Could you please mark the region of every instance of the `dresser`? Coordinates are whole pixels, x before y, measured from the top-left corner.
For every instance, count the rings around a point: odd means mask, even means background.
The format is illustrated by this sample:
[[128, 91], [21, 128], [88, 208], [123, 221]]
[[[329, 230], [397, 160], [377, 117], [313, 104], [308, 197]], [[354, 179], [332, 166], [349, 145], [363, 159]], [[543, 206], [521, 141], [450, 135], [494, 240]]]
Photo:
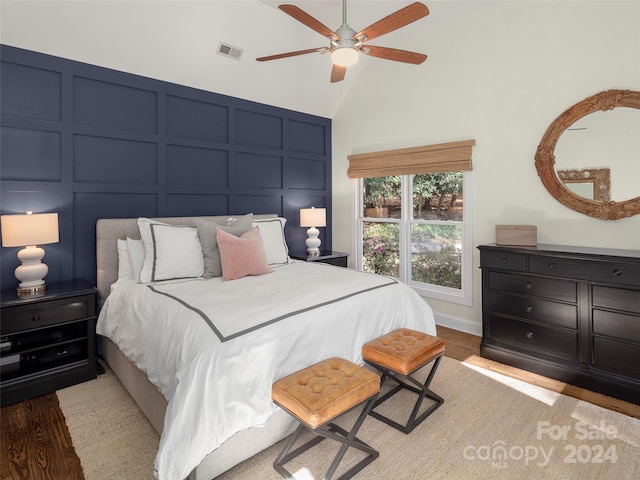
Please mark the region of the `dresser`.
[[97, 373], [95, 328], [96, 318], [96, 289], [82, 280], [49, 284], [45, 294], [38, 297], [18, 298], [15, 288], [1, 291], [0, 309], [0, 374], [1, 406], [7, 405], [55, 391], [96, 377]]
[[481, 344], [481, 356], [614, 397], [640, 404], [640, 251], [545, 245], [534, 247], [511, 247], [493, 245], [479, 245], [482, 274], [483, 337]]

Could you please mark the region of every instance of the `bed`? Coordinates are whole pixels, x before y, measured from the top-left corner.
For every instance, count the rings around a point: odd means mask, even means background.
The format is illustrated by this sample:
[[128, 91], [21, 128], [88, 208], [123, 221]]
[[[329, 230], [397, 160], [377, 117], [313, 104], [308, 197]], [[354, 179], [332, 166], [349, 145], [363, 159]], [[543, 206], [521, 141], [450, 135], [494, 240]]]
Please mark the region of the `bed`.
[[[331, 356], [341, 356], [362, 365], [361, 345], [398, 327], [408, 327], [435, 334], [434, 316], [428, 304], [407, 286], [391, 278], [313, 262], [291, 261], [283, 235], [286, 220], [273, 215], [239, 216], [179, 217], [152, 219], [100, 219], [97, 224], [97, 283], [100, 311], [97, 330], [101, 337], [101, 354], [161, 437], [154, 473], [161, 480], [209, 480], [289, 435], [296, 428], [295, 420], [272, 404], [269, 391], [273, 380]], [[262, 245], [256, 250], [262, 270], [242, 276], [247, 260], [246, 245]], [[202, 234], [212, 227], [217, 234], [221, 272], [216, 273], [209, 257], [211, 237]], [[204, 256], [204, 270], [189, 263], [195, 258], [185, 239], [194, 242], [194, 230]], [[139, 272], [139, 252], [126, 247], [126, 242], [143, 247], [145, 262]], [[249, 236], [258, 229], [260, 240]], [[234, 272], [239, 277], [227, 278], [227, 272]]]

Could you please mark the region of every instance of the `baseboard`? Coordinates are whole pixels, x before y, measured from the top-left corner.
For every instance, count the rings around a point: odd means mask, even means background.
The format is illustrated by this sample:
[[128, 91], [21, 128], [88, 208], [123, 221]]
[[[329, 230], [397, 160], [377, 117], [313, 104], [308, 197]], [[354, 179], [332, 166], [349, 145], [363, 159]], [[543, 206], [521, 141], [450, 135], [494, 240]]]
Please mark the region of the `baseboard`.
[[440, 325], [449, 328], [477, 336], [482, 336], [482, 325], [466, 319], [445, 315], [434, 312], [434, 314], [436, 325]]

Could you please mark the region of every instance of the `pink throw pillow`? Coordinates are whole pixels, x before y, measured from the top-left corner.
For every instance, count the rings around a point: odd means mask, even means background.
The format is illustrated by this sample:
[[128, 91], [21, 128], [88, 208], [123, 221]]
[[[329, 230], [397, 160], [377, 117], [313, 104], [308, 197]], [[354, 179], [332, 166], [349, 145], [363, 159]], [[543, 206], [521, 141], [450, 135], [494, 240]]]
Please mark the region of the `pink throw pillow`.
[[232, 280], [252, 275], [255, 276], [273, 272], [267, 261], [261, 234], [257, 226], [237, 237], [217, 227], [216, 236], [221, 260], [223, 281]]

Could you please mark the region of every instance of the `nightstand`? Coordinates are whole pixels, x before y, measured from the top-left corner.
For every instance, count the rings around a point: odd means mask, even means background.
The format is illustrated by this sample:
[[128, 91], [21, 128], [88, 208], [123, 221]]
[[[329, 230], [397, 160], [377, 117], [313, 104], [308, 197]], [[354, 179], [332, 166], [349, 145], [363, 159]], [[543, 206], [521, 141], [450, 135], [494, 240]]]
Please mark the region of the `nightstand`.
[[97, 373], [95, 330], [96, 320], [96, 289], [85, 281], [73, 281], [47, 285], [46, 293], [42, 296], [29, 298], [18, 298], [15, 289], [1, 291], [0, 316], [0, 374], [1, 406], [12, 404], [95, 378]]
[[321, 251], [320, 255], [314, 256], [308, 256], [306, 252], [302, 253], [290, 253], [289, 256], [294, 259], [299, 260], [310, 262], [318, 262], [343, 267], [347, 267], [348, 254], [346, 253], [334, 251]]

